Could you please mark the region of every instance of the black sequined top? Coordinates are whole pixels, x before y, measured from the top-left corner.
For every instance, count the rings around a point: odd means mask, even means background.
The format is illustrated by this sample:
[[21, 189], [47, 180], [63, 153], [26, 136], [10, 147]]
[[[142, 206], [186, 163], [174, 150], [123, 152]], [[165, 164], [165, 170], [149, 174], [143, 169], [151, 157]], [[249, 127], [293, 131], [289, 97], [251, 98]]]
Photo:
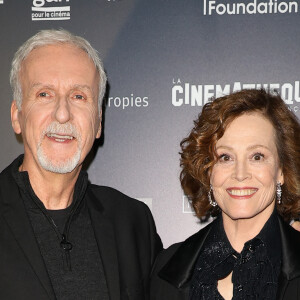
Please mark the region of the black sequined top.
[[246, 242], [241, 253], [236, 252], [232, 247], [227, 238], [223, 225], [222, 217], [220, 216], [213, 222], [211, 230], [204, 245], [203, 250], [200, 254], [195, 267], [190, 287], [190, 300], [222, 300], [224, 299], [217, 290], [217, 284], [218, 280], [224, 278], [232, 272], [233, 294], [233, 300], [246, 300], [276, 299], [277, 286], [281, 265], [281, 241], [279, 233], [279, 227], [276, 210], [275, 210], [259, 234], [251, 240]]

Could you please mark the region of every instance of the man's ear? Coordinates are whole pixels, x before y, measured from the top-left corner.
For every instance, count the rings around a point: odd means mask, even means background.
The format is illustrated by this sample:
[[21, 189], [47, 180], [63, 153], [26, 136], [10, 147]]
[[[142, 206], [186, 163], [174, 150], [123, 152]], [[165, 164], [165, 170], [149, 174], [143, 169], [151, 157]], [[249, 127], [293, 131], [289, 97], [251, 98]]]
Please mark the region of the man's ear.
[[15, 100], [13, 100], [11, 107], [11, 120], [13, 129], [16, 134], [20, 134], [21, 132], [21, 128], [19, 120], [19, 111], [17, 107], [17, 105]]
[[99, 113], [99, 125], [96, 136], [96, 139], [100, 138], [101, 134], [101, 129], [102, 129], [101, 125], [102, 119], [102, 108]]

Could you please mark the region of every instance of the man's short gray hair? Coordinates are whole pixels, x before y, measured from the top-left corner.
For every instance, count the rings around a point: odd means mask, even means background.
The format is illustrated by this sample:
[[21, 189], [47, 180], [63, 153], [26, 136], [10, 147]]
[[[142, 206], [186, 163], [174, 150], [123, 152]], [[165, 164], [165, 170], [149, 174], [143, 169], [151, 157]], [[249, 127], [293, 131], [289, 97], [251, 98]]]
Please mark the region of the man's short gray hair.
[[22, 90], [19, 75], [22, 63], [30, 53], [33, 49], [44, 46], [56, 44], [69, 44], [79, 48], [86, 52], [90, 58], [93, 62], [98, 72], [99, 76], [99, 83], [98, 100], [99, 112], [101, 108], [106, 86], [106, 75], [104, 71], [102, 62], [99, 57], [97, 52], [91, 45], [87, 40], [79, 36], [76, 36], [69, 32], [63, 29], [57, 30], [51, 29], [53, 30], [42, 30], [37, 33], [26, 41], [18, 50], [15, 54], [12, 62], [12, 66], [10, 76], [10, 82], [13, 92], [13, 96], [16, 101], [18, 109], [21, 110], [22, 98]]

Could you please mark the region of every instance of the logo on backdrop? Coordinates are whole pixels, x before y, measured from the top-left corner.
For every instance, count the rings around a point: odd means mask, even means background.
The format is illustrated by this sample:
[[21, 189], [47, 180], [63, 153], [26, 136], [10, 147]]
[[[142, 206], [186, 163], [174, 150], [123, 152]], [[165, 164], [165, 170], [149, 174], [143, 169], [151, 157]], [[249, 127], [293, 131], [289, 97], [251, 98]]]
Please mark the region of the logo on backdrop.
[[182, 200], [182, 212], [185, 213], [195, 213], [193, 208], [192, 205], [192, 201], [187, 197], [189, 196], [183, 195]]
[[262, 84], [248, 83], [235, 82], [232, 84], [227, 84], [223, 85], [219, 84], [211, 85], [213, 84], [205, 85], [199, 84], [197, 85], [182, 81], [178, 78], [179, 79], [173, 79], [172, 94], [172, 105], [176, 107], [187, 106], [202, 106], [213, 99], [213, 98], [217, 98], [242, 89], [257, 89], [264, 88], [271, 91], [278, 92], [292, 111], [296, 112], [300, 111], [300, 81], [296, 81], [291, 83], [285, 83], [281, 84], [277, 83], [266, 83]]
[[70, 18], [70, 9], [69, 0], [33, 0], [32, 7], [32, 21], [42, 21], [46, 20], [47, 21], [51, 20], [55, 21], [60, 20], [69, 20]]
[[299, 9], [298, 5], [298, 1], [285, 1], [271, 0], [263, 1], [265, 0], [239, 1], [226, 1], [230, 3], [227, 3], [223, 0], [221, 1], [211, 0], [204, 0], [203, 5], [203, 15], [229, 15], [252, 14], [283, 14], [287, 13], [289, 14], [294, 13], [298, 13]]
[[149, 105], [149, 98], [147, 97], [142, 97], [136, 96], [132, 93], [131, 92], [130, 96], [122, 97], [109, 97], [107, 101], [107, 106], [110, 107], [114, 107], [122, 109], [130, 108], [135, 107], [139, 108], [148, 107]]

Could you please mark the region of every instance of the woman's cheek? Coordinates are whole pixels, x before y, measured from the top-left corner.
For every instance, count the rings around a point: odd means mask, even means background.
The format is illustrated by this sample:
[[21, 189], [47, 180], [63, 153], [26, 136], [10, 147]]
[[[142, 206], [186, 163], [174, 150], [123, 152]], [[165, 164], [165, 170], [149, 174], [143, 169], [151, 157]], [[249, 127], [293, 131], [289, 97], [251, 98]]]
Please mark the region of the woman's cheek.
[[226, 181], [230, 176], [229, 170], [221, 166], [217, 166], [217, 164], [212, 171], [211, 178], [210, 182], [213, 187], [221, 187]]

